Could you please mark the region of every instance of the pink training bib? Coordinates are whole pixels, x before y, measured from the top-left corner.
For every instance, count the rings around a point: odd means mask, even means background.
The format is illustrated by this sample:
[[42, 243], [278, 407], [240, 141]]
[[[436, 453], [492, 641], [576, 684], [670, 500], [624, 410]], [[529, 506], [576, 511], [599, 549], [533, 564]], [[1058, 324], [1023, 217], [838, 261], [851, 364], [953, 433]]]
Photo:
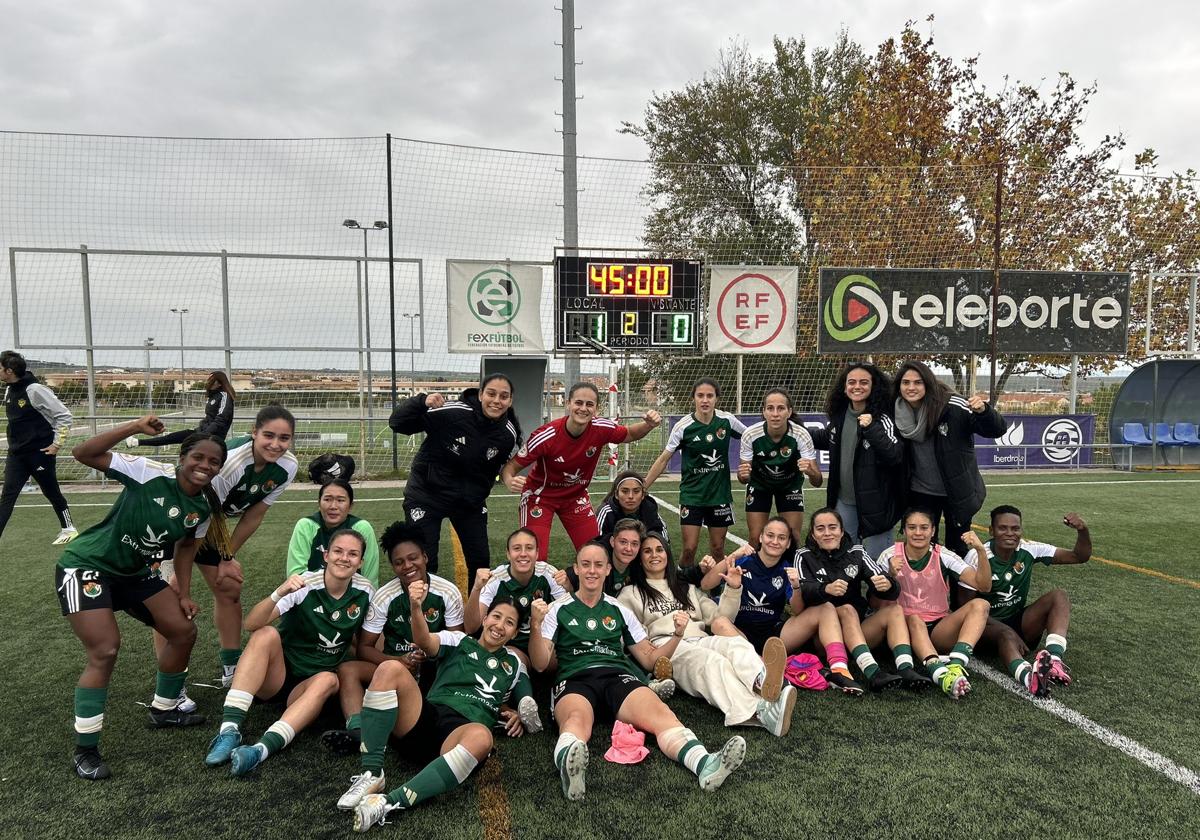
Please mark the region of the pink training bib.
[[898, 602], [906, 615], [916, 615], [928, 623], [945, 617], [949, 612], [949, 589], [941, 568], [941, 545], [934, 544], [930, 559], [921, 571], [914, 570], [907, 559], [902, 541], [894, 545], [894, 555], [902, 558], [899, 572], [896, 576], [900, 587]]

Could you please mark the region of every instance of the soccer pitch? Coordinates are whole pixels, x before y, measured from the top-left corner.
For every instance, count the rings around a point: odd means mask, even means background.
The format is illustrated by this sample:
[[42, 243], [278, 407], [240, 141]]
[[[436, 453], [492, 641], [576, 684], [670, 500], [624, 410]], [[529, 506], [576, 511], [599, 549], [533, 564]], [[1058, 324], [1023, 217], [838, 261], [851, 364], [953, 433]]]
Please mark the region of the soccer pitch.
[[[1037, 567], [1030, 596], [1061, 585], [1074, 603], [1067, 655], [1076, 682], [1047, 703], [1010, 693], [999, 661], [972, 662], [972, 693], [957, 704], [937, 692], [849, 696], [801, 692], [791, 733], [779, 740], [758, 729], [739, 729], [750, 745], [745, 765], [714, 795], [700, 793], [693, 776], [655, 751], [634, 767], [606, 763], [608, 732], [598, 727], [592, 741], [585, 803], [567, 803], [551, 765], [551, 732], [499, 742], [495, 756], [463, 787], [373, 829], [373, 835], [435, 838], [766, 837], [816, 831], [830, 836], [1183, 837], [1200, 833], [1200, 722], [1195, 712], [1200, 650], [1197, 479], [1103, 474], [991, 476], [986, 507], [1010, 502], [1024, 509], [1026, 537], [1071, 546], [1074, 533], [1060, 524], [1064, 512], [1079, 511], [1091, 528], [1096, 556], [1084, 567]], [[219, 719], [223, 692], [203, 686], [218, 670], [210, 594], [197, 582], [200, 637], [192, 657], [190, 692], [212, 724], [181, 731], [152, 731], [144, 706], [152, 694], [154, 667], [149, 631], [121, 614], [123, 645], [112, 683], [100, 748], [115, 774], [108, 782], [84, 782], [72, 772], [72, 689], [84, 662], [83, 650], [60, 615], [52, 584], [57, 522], [40, 495], [23, 496], [0, 545], [6, 575], [0, 591], [0, 667], [7, 676], [0, 685], [0, 837], [343, 837], [351, 833], [351, 816], [334, 808], [358, 762], [326, 755], [310, 730], [245, 780], [203, 765], [205, 749]], [[305, 486], [284, 495], [239, 557], [246, 571], [245, 609], [282, 581], [286, 544], [295, 520], [315, 510], [315, 489]], [[710, 748], [730, 737], [717, 709], [679, 694], [669, 704]], [[401, 489], [357, 487], [355, 513], [381, 528], [401, 515]], [[494, 561], [503, 557], [503, 536], [516, 525], [516, 497], [499, 491], [489, 502]], [[74, 492], [68, 496], [81, 529], [102, 519], [114, 495]], [[256, 704], [244, 730], [256, 738], [277, 713]], [[388, 786], [396, 786], [416, 769], [388, 751]], [[565, 534], [555, 525], [553, 560], [564, 566], [569, 555]], [[449, 539], [444, 539], [440, 573], [450, 578], [454, 560]], [[655, 487], [664, 502], [678, 501], [671, 485]], [[314, 730], [337, 726], [341, 717], [329, 712]], [[823, 490], [808, 490], [809, 509], [824, 502]], [[677, 518], [663, 511], [677, 543]], [[536, 685], [544, 704], [549, 682]]]

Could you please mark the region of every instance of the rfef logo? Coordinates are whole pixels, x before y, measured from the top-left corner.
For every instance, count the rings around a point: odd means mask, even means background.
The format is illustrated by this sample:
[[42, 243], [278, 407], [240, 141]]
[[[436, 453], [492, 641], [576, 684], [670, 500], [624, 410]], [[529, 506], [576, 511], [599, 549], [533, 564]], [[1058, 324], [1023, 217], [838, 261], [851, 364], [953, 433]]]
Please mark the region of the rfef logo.
[[878, 337], [887, 323], [887, 308], [877, 284], [871, 279], [861, 274], [852, 274], [844, 277], [837, 283], [830, 298], [826, 302], [822, 315], [826, 330], [831, 337], [840, 342], [869, 342]]

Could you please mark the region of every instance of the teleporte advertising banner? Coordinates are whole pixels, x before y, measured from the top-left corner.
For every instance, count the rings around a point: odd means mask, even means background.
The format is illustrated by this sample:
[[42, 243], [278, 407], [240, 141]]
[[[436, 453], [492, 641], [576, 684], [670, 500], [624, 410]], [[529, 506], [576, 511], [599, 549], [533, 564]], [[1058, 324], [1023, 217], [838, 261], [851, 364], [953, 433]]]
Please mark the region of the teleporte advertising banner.
[[[888, 353], [987, 353], [991, 350], [990, 318], [993, 272], [989, 270], [822, 268], [819, 273], [818, 352]], [[1095, 354], [1122, 353], [1126, 350], [1129, 313], [1129, 273], [1111, 272], [1001, 271], [996, 315], [997, 351], [1007, 353], [1054, 354]]]
[[540, 308], [543, 271], [541, 266], [521, 263], [462, 260], [447, 260], [446, 269], [448, 322], [447, 331], [449, 353], [544, 354], [545, 346], [541, 326]]

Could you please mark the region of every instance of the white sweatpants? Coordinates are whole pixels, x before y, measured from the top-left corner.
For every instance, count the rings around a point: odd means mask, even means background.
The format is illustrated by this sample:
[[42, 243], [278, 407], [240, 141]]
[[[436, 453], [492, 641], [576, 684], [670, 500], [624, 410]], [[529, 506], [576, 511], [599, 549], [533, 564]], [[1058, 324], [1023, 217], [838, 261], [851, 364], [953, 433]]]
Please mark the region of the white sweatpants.
[[710, 636], [680, 642], [672, 658], [673, 678], [680, 689], [693, 696], [699, 697], [724, 712], [726, 726], [757, 724], [756, 711], [761, 698], [753, 691], [754, 684], [763, 669], [763, 663], [751, 644], [744, 637]]

